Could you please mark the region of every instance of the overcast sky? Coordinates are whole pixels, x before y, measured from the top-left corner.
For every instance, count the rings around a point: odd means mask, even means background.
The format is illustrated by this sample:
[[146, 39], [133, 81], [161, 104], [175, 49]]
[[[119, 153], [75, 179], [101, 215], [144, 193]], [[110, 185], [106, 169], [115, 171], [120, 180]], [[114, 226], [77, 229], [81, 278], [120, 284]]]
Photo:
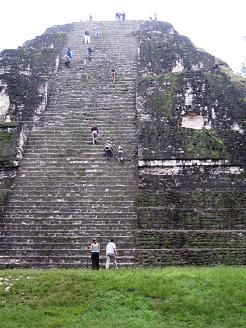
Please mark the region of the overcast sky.
[[179, 33], [188, 36], [197, 47], [202, 48], [219, 58], [226, 61], [234, 71], [239, 71], [241, 64], [246, 61], [246, 42], [243, 37], [246, 36], [246, 26], [245, 22], [246, 10], [246, 0], [79, 0], [2, 0], [0, 7], [0, 29], [1, 33], [0, 42], [0, 50], [11, 48], [16, 48], [27, 40], [31, 39], [43, 33], [45, 29], [54, 25], [70, 23], [74, 21], [86, 20], [91, 12], [94, 20], [114, 20], [116, 11], [125, 11], [126, 15], [126, 19], [147, 19], [156, 13], [158, 20], [170, 22]]

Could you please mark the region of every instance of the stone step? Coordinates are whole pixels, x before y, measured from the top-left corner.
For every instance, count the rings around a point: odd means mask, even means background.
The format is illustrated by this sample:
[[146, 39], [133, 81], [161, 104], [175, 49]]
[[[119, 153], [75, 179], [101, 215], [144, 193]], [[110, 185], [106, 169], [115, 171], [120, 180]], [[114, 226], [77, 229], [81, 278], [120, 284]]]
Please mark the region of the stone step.
[[[88, 137], [86, 141], [82, 140], [78, 141], [77, 145], [63, 144], [63, 141], [61, 137], [60, 144], [55, 144], [51, 146], [45, 143], [27, 144], [25, 151], [25, 155], [29, 154], [34, 155], [35, 153], [35, 147], [39, 147], [38, 148], [37, 154], [44, 153], [48, 155], [53, 155], [70, 152], [78, 152], [75, 154], [83, 154], [85, 153], [92, 156], [96, 156], [104, 152], [104, 144], [99, 138], [98, 145], [92, 145], [92, 138]], [[127, 154], [131, 154], [131, 152], [137, 149], [137, 144], [132, 144], [132, 140], [129, 140], [129, 143], [119, 139], [117, 144], [112, 140], [113, 146], [114, 148], [113, 153], [117, 152], [117, 145], [121, 145], [124, 149]]]
[[37, 195], [19, 196], [15, 195], [14, 200], [11, 200], [11, 206], [16, 204], [21, 205], [25, 204], [27, 207], [33, 204], [56, 204], [62, 201], [63, 205], [61, 206], [66, 206], [70, 204], [70, 203], [75, 204], [73, 203], [85, 205], [83, 204], [86, 203], [86, 206], [88, 202], [93, 203], [100, 203], [111, 204], [115, 202], [125, 203], [129, 204], [135, 202], [133, 195], [124, 195], [120, 194], [116, 195], [96, 195], [93, 193], [89, 195], [82, 195], [84, 194], [76, 195], [64, 195], [63, 197], [59, 196], [55, 199], [53, 199], [52, 195], [42, 194]]
[[62, 195], [66, 195], [83, 192], [96, 193], [96, 192], [104, 194], [107, 194], [109, 190], [113, 192], [114, 194], [117, 193], [128, 194], [135, 195], [136, 190], [135, 186], [130, 186], [122, 184], [123, 185], [115, 184], [111, 184], [114, 182], [110, 183], [107, 187], [103, 186], [98, 186], [90, 184], [79, 185], [79, 186], [75, 185], [73, 186], [73, 190], [68, 190], [61, 188], [59, 190], [55, 189], [55, 191], [52, 186], [39, 186], [33, 185], [35, 186], [29, 186], [29, 188], [28, 189], [24, 191], [21, 186], [19, 187], [18, 185], [14, 187], [14, 191], [17, 196], [19, 195], [23, 195], [25, 196], [31, 194], [42, 193], [44, 192], [48, 194], [60, 196]]
[[60, 174], [53, 178], [51, 177], [44, 178], [33, 175], [34, 176], [28, 175], [30, 176], [22, 175], [24, 176], [19, 175], [16, 179], [16, 181], [21, 182], [19, 181], [25, 182], [25, 185], [28, 185], [30, 183], [34, 183], [36, 184], [43, 183], [49, 184], [53, 183], [58, 185], [65, 182], [68, 185], [78, 185], [78, 186], [85, 182], [89, 184], [90, 183], [92, 182], [97, 183], [103, 183], [106, 189], [106, 187], [110, 181], [115, 181], [119, 183], [124, 182], [124, 183], [131, 182], [134, 177], [134, 175], [130, 177], [126, 175], [122, 175], [118, 176], [114, 175], [110, 175], [110, 173], [106, 173], [102, 176], [90, 176], [92, 175], [85, 176], [83, 173], [78, 179], [78, 176], [72, 175], [68, 176], [68, 175], [65, 176]]
[[171, 231], [167, 230], [142, 230], [136, 233], [136, 242], [137, 248], [146, 249], [153, 249], [157, 244], [159, 249], [188, 248], [217, 248], [221, 247], [228, 248], [245, 248], [246, 244], [246, 231], [244, 230], [201, 230], [182, 230], [184, 231], [176, 230]]
[[[53, 268], [91, 268], [91, 261], [89, 256], [83, 259], [78, 259], [67, 261], [61, 258], [51, 259], [49, 261], [49, 257], [43, 258], [39, 262], [37, 258], [29, 258], [24, 260], [19, 258], [6, 258], [0, 259], [0, 268], [5, 269], [24, 268], [28, 269], [29, 268], [37, 268], [42, 269]], [[127, 258], [122, 258], [124, 259], [119, 258], [118, 263], [118, 268], [125, 267], [132, 267], [135, 263]], [[105, 268], [105, 264], [101, 262], [100, 263], [101, 268]], [[110, 267], [111, 269], [111, 264]]]
[[[87, 219], [74, 221], [73, 223], [69, 222], [72, 220], [67, 221], [63, 224], [58, 222], [55, 224], [47, 220], [30, 220], [24, 219], [25, 221], [21, 220], [23, 219], [14, 220], [12, 218], [11, 223], [6, 224], [0, 224], [1, 231], [5, 230], [12, 231], [14, 235], [16, 233], [14, 232], [31, 230], [34, 231], [41, 231], [41, 230], [53, 232], [54, 231], [78, 231], [82, 230], [94, 232], [92, 231], [113, 231], [114, 229], [122, 231], [134, 230], [135, 226], [135, 220], [131, 220], [133, 223], [129, 222], [130, 220], [125, 219], [123, 223], [119, 220], [114, 220], [104, 219], [103, 223], [96, 223], [95, 224], [95, 220], [89, 220]], [[97, 219], [96, 221], [103, 221]]]
[[[39, 166], [37, 168], [37, 162], [33, 161], [26, 160], [24, 165], [20, 165], [21, 168], [20, 171], [22, 174], [27, 173], [39, 172], [40, 170], [45, 171], [52, 172], [50, 173], [61, 171], [59, 172], [76, 171], [80, 171], [84, 170], [88, 172], [95, 170], [102, 171], [108, 169], [108, 164], [103, 157], [103, 159], [99, 160], [95, 162], [91, 162], [87, 160], [82, 160], [77, 163], [73, 164], [65, 165], [66, 164], [59, 161], [55, 161], [51, 162], [41, 161], [38, 162]], [[124, 165], [120, 167], [121, 172], [127, 171], [131, 169], [133, 170], [137, 170], [137, 165], [132, 161], [125, 161]], [[110, 167], [112, 171], [119, 171], [119, 166]]]
[[[86, 260], [90, 257], [90, 253], [88, 249], [75, 249], [71, 248], [69, 249], [65, 248], [57, 249], [34, 249], [36, 248], [22, 250], [22, 249], [15, 248], [13, 249], [6, 249], [4, 253], [0, 250], [0, 263], [4, 258], [9, 257], [22, 258], [20, 257], [29, 258], [36, 258], [37, 261], [40, 257], [41, 262], [45, 258], [50, 260], [52, 259], [67, 258], [75, 259]], [[119, 262], [126, 258], [129, 262], [134, 260], [134, 250], [128, 249], [122, 249], [118, 250], [118, 254], [117, 259]], [[101, 262], [106, 260], [105, 251], [106, 250], [102, 249], [100, 254]]]
[[[99, 198], [103, 197], [109, 197], [110, 198], [115, 196], [110, 195], [108, 196], [108, 191], [105, 191], [105, 187], [103, 190], [98, 190], [97, 188], [89, 189], [86, 187], [81, 190], [78, 189], [77, 191], [71, 190], [73, 191], [67, 191], [62, 189], [57, 191], [52, 190], [51, 188], [49, 191], [45, 188], [41, 189], [37, 189], [33, 188], [32, 190], [24, 190], [26, 191], [21, 190], [18, 192], [15, 188], [14, 191], [16, 199], [22, 200], [28, 200], [30, 196], [31, 197], [38, 197], [42, 195], [44, 195], [41, 197], [49, 199], [51, 197], [63, 198], [66, 197], [70, 198], [74, 197], [74, 199], [80, 198], [81, 196], [86, 197], [94, 197], [91, 199], [96, 199], [97, 194]], [[123, 199], [130, 197], [133, 199], [135, 198], [135, 191], [133, 190], [130, 191], [128, 190], [123, 191], [116, 188], [113, 189], [113, 190], [116, 197], [123, 197]]]
[[[85, 249], [91, 241], [92, 238], [97, 238], [98, 242], [100, 243], [101, 247], [105, 247], [109, 239], [112, 238], [112, 234], [109, 237], [109, 234], [96, 234], [94, 231], [86, 236], [39, 236], [27, 235], [23, 236], [15, 235], [4, 237], [0, 237], [0, 242], [5, 244], [5, 245], [9, 244], [13, 247], [13, 246], [18, 244], [18, 248], [29, 249], [33, 244], [35, 249], [38, 245], [41, 249], [46, 247], [48, 244], [52, 245], [52, 248], [56, 248], [55, 245], [59, 248], [57, 249], [64, 248], [66, 243], [70, 248], [75, 246], [76, 242], [80, 247], [81, 249]], [[126, 236], [115, 234], [113, 236], [117, 242], [117, 246], [120, 250], [120, 248], [133, 248], [134, 242], [134, 236]]]
[[74, 211], [67, 212], [67, 211], [60, 213], [49, 211], [36, 211], [27, 215], [24, 213], [20, 214], [12, 213], [8, 215], [7, 219], [9, 219], [11, 223], [18, 222], [40, 224], [38, 223], [51, 224], [59, 224], [71, 223], [71, 224], [76, 223], [80, 224], [86, 222], [92, 222], [96, 224], [100, 223], [103, 224], [127, 224], [132, 222], [135, 223], [136, 219], [135, 213], [131, 212], [121, 212], [117, 211], [105, 212], [104, 211], [92, 212], [75, 213]]
[[221, 209], [208, 207], [204, 209], [192, 208], [186, 210], [180, 207], [168, 208], [138, 208], [138, 224], [139, 228], [146, 229], [175, 229], [199, 230], [206, 229], [225, 229], [230, 230], [237, 229], [235, 230], [246, 229], [246, 211], [242, 208], [225, 208]]
[[211, 266], [223, 264], [230, 265], [246, 265], [246, 253], [245, 249], [241, 248], [222, 248], [224, 247], [216, 248], [210, 248], [204, 247], [199, 249], [195, 248], [185, 248], [179, 249], [175, 248], [171, 249], [166, 249], [164, 248], [156, 250], [155, 248], [151, 249], [136, 249], [136, 255], [135, 260], [137, 263], [141, 263], [141, 266], [155, 266], [180, 265], [202, 265]]
[[132, 237], [135, 232], [133, 228], [131, 231], [116, 229], [116, 227], [112, 225], [111, 230], [99, 230], [101, 229], [93, 230], [87, 230], [83, 229], [73, 230], [45, 230], [44, 229], [40, 230], [35, 229], [27, 230], [20, 229], [16, 230], [12, 230], [8, 229], [9, 230], [4, 231], [4, 237], [6, 238], [10, 236], [18, 236], [18, 238], [24, 237], [27, 238], [49, 238], [49, 237], [54, 238], [68, 238], [73, 237], [80, 238], [91, 236], [92, 233], [96, 237], [103, 236], [105, 238], [109, 238], [113, 235], [119, 238], [124, 237], [122, 238]]
[[[41, 170], [53, 172], [54, 171], [66, 171], [70, 168], [70, 172], [79, 171], [87, 170], [89, 171], [95, 169], [99, 169], [97, 168], [108, 170], [109, 165], [111, 165], [109, 170], [113, 172], [120, 170], [118, 165], [112, 165], [107, 162], [103, 156], [97, 160], [91, 161], [87, 159], [85, 160], [82, 159], [74, 161], [72, 160], [62, 161], [59, 159], [54, 159], [50, 161], [46, 161], [46, 159], [35, 160], [33, 159], [25, 159], [21, 162], [20, 167], [20, 172], [25, 173], [30, 167], [30, 173], [37, 170]], [[120, 169], [122, 173], [126, 170], [135, 170], [137, 173], [137, 164], [135, 160], [131, 160], [125, 159], [124, 165], [120, 166]], [[116, 159], [115, 157], [111, 160], [116, 164]], [[37, 166], [38, 163], [38, 168]]]
[[[58, 178], [62, 177], [66, 181], [73, 178], [82, 180], [87, 181], [87, 177], [89, 182], [89, 177], [93, 177], [97, 179], [102, 178], [109, 175], [108, 174], [110, 173], [106, 173], [105, 170], [92, 169], [90, 170], [77, 169], [72, 172], [67, 171], [50, 171], [52, 172], [46, 171], [40, 171], [36, 172], [32, 171], [28, 176], [28, 172], [20, 172], [18, 176], [18, 180], [24, 177], [27, 178], [24, 180], [28, 180], [30, 181], [40, 179], [40, 180], [45, 179], [43, 180], [51, 179], [51, 181], [54, 181], [58, 176]], [[108, 178], [114, 179], [112, 178], [121, 179], [128, 175], [126, 175], [127, 171], [121, 168], [121, 165], [118, 170], [113, 170], [112, 175], [112, 176]], [[131, 179], [135, 177], [135, 176], [134, 172], [133, 174], [128, 176]]]
[[23, 214], [29, 214], [34, 212], [35, 209], [35, 213], [39, 213], [43, 212], [45, 213], [49, 212], [58, 213], [71, 212], [78, 213], [82, 213], [86, 212], [87, 209], [90, 205], [91, 209], [91, 213], [100, 213], [100, 211], [105, 212], [109, 212], [109, 213], [117, 211], [120, 213], [129, 212], [133, 211], [132, 212], [134, 215], [134, 210], [132, 205], [130, 206], [110, 206], [112, 207], [107, 206], [103, 207], [98, 204], [89, 204], [86, 206], [82, 207], [75, 206], [77, 205], [71, 206], [51, 206], [35, 206], [25, 207], [15, 205], [15, 206], [11, 205], [10, 207], [6, 207], [6, 213], [10, 212], [10, 213], [14, 214], [18, 213]]

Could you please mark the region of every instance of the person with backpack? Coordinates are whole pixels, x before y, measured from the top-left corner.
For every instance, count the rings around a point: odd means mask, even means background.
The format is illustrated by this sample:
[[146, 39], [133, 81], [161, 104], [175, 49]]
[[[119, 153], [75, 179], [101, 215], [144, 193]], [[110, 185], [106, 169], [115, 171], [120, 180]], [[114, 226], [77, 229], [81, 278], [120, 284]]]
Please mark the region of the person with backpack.
[[100, 246], [95, 238], [94, 239], [93, 237], [92, 242], [90, 246], [91, 255], [92, 265], [92, 270], [99, 270], [99, 258], [100, 250]]
[[96, 125], [93, 125], [91, 128], [92, 141], [93, 145], [97, 144], [97, 140], [99, 131]]
[[117, 158], [119, 163], [123, 164], [124, 160], [124, 159], [123, 155], [124, 157], [124, 152], [122, 146], [119, 146], [117, 152], [116, 151]]
[[104, 147], [104, 149], [105, 155], [108, 161], [112, 158], [113, 154], [113, 147], [110, 141], [107, 141]]

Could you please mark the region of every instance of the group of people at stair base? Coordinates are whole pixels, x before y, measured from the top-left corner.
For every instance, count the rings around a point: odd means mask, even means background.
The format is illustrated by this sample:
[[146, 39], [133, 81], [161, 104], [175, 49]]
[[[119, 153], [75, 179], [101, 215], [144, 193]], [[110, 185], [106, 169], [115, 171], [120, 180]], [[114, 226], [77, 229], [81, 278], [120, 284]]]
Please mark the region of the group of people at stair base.
[[70, 47], [68, 47], [65, 57], [65, 66], [68, 68], [70, 68], [71, 59], [75, 56], [74, 55]]
[[115, 15], [116, 21], [125, 21], [125, 13], [123, 12], [124, 13], [117, 12]]
[[[118, 268], [116, 259], [117, 253], [117, 251], [116, 246], [114, 242], [114, 239], [111, 239], [109, 243], [107, 244], [106, 249], [106, 269], [109, 269], [110, 265], [111, 260], [112, 261], [117, 270]], [[90, 246], [91, 256], [92, 266], [92, 270], [99, 270], [99, 262], [100, 250], [100, 246], [96, 239], [94, 237]]]

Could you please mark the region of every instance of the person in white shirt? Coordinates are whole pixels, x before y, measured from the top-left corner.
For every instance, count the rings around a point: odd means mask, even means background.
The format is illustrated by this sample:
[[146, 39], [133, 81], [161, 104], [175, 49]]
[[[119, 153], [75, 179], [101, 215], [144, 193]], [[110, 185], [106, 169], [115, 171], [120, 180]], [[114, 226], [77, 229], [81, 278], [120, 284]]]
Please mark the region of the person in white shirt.
[[87, 29], [84, 34], [84, 40], [85, 44], [90, 44], [90, 33]]
[[95, 238], [94, 239], [93, 237], [92, 242], [90, 246], [91, 255], [92, 265], [92, 270], [99, 270], [99, 260], [100, 246], [97, 242]]
[[106, 249], [106, 269], [109, 269], [110, 263], [110, 261], [112, 261], [116, 268], [117, 270], [118, 268], [116, 260], [117, 252], [116, 246], [114, 242], [114, 239], [111, 239], [109, 243], [107, 244]]

